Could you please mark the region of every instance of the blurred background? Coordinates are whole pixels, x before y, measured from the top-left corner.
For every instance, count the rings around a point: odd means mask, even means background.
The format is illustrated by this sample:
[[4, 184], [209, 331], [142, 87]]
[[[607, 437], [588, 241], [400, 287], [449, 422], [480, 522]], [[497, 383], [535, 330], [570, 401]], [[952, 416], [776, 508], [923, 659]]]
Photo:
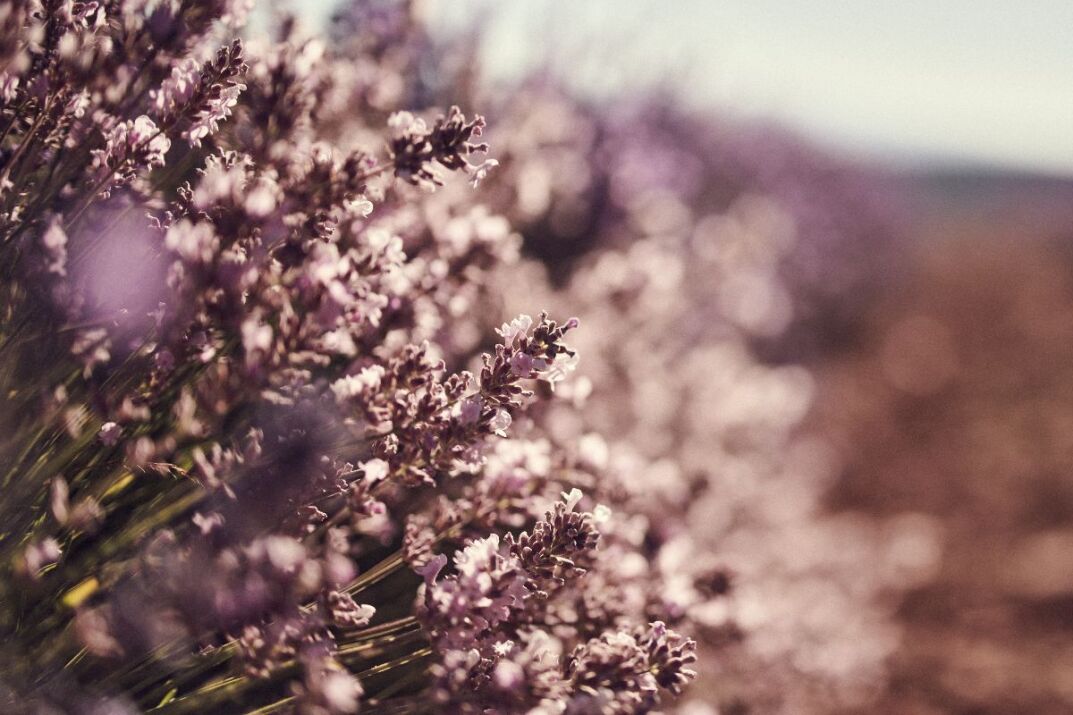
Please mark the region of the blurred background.
[[[404, 5], [423, 27], [424, 60], [406, 70], [422, 81], [393, 95], [387, 82], [366, 100], [386, 107], [457, 103], [488, 115], [498, 169], [483, 188], [487, 203], [521, 230], [527, 262], [506, 280], [518, 305], [533, 311], [535, 301], [583, 316], [582, 364], [593, 389], [587, 421], [626, 443], [609, 454], [639, 454], [651, 465], [644, 477], [696, 490], [685, 521], [725, 569], [732, 594], [725, 613], [708, 614], [707, 660], [691, 706], [698, 712], [1069, 713], [1073, 707], [1073, 44], [1073, 3], [996, 0], [723, 3], [706, 0], [494, 3], [443, 1]], [[341, 12], [328, 0], [304, 5], [304, 19], [344, 38], [358, 29], [374, 38], [400, 31], [398, 2], [360, 2]]]
[[[422, 11], [440, 36], [479, 29], [481, 69], [485, 80], [509, 84], [535, 72], [551, 71], [572, 89], [603, 99], [659, 89], [672, 91], [686, 105], [790, 127], [831, 148], [904, 166], [961, 165], [1064, 175], [1073, 170], [1073, 95], [1073, 55], [1068, 44], [1073, 7], [1060, 0], [1038, 0], [1029, 7], [1012, 0], [951, 0], [941, 3], [912, 0], [901, 2], [822, 0], [805, 4], [771, 0], [742, 3], [687, 0], [671, 3], [642, 0], [598, 1], [567, 6], [556, 0], [504, 3], [487, 0], [428, 0]], [[332, 0], [314, 0], [308, 14], [311, 23], [328, 23], [335, 4]]]

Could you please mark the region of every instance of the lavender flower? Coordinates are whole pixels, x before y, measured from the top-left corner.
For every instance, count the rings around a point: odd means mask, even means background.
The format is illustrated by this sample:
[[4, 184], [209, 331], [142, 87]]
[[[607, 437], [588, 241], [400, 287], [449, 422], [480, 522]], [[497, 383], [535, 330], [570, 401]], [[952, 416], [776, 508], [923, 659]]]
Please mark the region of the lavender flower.
[[458, 107], [454, 106], [429, 129], [423, 120], [407, 112], [396, 113], [388, 120], [394, 134], [390, 145], [396, 176], [416, 185], [422, 185], [432, 188], [443, 185], [443, 179], [434, 166], [434, 162], [450, 170], [466, 170], [470, 175], [475, 186], [497, 162], [487, 161], [479, 165], [472, 165], [465, 158], [471, 154], [488, 152], [488, 144], [474, 143], [470, 139], [480, 136], [485, 125], [485, 118], [478, 116], [468, 123]]
[[104, 147], [92, 151], [94, 172], [91, 176], [95, 192], [107, 197], [113, 188], [127, 184], [135, 177], [140, 167], [151, 168], [163, 166], [166, 154], [172, 142], [147, 115], [140, 115], [137, 119], [117, 122], [106, 134]]
[[[486, 121], [452, 106], [436, 120], [413, 53], [427, 47], [414, 13], [389, 11], [370, 25], [390, 30], [375, 38], [358, 22], [352, 37], [333, 42], [302, 36], [292, 18], [281, 20], [273, 38], [242, 43], [231, 36], [248, 11], [247, 2], [49, 2], [0, 14], [0, 230], [5, 308], [0, 319], [1, 456], [0, 549], [11, 578], [0, 579], [0, 691], [13, 710], [79, 712], [84, 702], [116, 702], [131, 712], [293, 711], [323, 715], [381, 709], [390, 712], [639, 712], [667, 708], [693, 677], [694, 643], [677, 631], [734, 632], [727, 589], [710, 587], [723, 564], [669, 519], [703, 488], [649, 442], [634, 421], [639, 404], [651, 407], [649, 436], [670, 451], [658, 390], [648, 381], [678, 342], [652, 338], [680, 315], [654, 311], [679, 285], [680, 267], [646, 241], [609, 273], [587, 268], [585, 285], [567, 288], [598, 326], [586, 334], [577, 319], [507, 311], [519, 293], [500, 284], [534, 267], [522, 254], [515, 205], [493, 195], [479, 207], [470, 188], [498, 164], [482, 141]], [[756, 441], [778, 442], [784, 430], [720, 397], [745, 367], [725, 357], [721, 373], [684, 348], [684, 374], [707, 376], [702, 394]], [[588, 388], [612, 385], [619, 354], [628, 401], [587, 409]], [[787, 405], [803, 408], [801, 376], [790, 371], [763, 383]], [[691, 426], [680, 460], [694, 467], [699, 418], [691, 406], [679, 416]], [[587, 288], [612, 293], [624, 313], [601, 317]], [[575, 339], [594, 346], [593, 375], [574, 377], [579, 369]], [[569, 310], [563, 295], [540, 290], [525, 296]], [[512, 191], [513, 166], [504, 160], [503, 186]], [[757, 258], [753, 291], [769, 274]]]

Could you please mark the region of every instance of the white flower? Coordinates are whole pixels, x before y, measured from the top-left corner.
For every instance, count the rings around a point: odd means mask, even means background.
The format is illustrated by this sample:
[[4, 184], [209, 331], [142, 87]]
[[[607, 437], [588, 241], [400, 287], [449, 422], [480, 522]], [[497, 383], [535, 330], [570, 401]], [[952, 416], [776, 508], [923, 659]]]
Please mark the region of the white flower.
[[320, 342], [323, 350], [345, 356], [352, 356], [356, 354], [357, 348], [349, 331], [345, 328], [339, 328], [323, 335]]
[[579, 359], [577, 353], [573, 354], [565, 354], [557, 357], [542, 375], [542, 378], [553, 385], [567, 378], [577, 367]]
[[507, 691], [512, 691], [519, 687], [524, 683], [525, 675], [521, 666], [514, 662], [509, 660], [501, 660], [496, 666], [493, 675], [494, 683], [501, 689]]
[[607, 465], [610, 455], [610, 450], [606, 442], [601, 435], [594, 433], [589, 433], [582, 436], [578, 441], [578, 454], [585, 462], [599, 469], [603, 469]]
[[114, 446], [119, 440], [121, 433], [121, 429], [117, 423], [109, 421], [103, 424], [99, 432], [99, 437], [104, 444], [108, 446]]
[[157, 117], [161, 119], [169, 119], [182, 107], [188, 102], [200, 80], [200, 69], [198, 64], [193, 58], [186, 58], [172, 66], [171, 75], [162, 82], [160, 88], [150, 91], [150, 100], [155, 110]]
[[513, 343], [517, 337], [526, 335], [534, 322], [530, 315], [522, 314], [508, 323], [504, 323], [496, 332], [503, 337], [505, 344], [509, 345]]
[[358, 464], [360, 469], [364, 475], [364, 481], [369, 484], [374, 484], [387, 478], [389, 471], [389, 465], [384, 459], [375, 458]]
[[263, 324], [257, 316], [246, 319], [242, 324], [241, 328], [243, 347], [248, 354], [260, 351], [267, 352], [272, 345], [273, 333], [271, 326]]
[[342, 669], [329, 671], [323, 674], [319, 687], [319, 694], [327, 704], [330, 712], [345, 713], [357, 713], [359, 709], [359, 703], [364, 691], [358, 679], [348, 672]]
[[252, 189], [247, 195], [244, 202], [244, 208], [250, 215], [256, 218], [262, 218], [268, 215], [275, 210], [277, 203], [276, 195], [271, 186], [267, 182], [262, 182]]
[[398, 270], [405, 263], [406, 258], [401, 237], [381, 229], [370, 229], [365, 235], [372, 255], [376, 257], [382, 271], [388, 273]]
[[226, 166], [218, 159], [210, 157], [193, 193], [192, 200], [195, 207], [202, 210], [206, 210], [223, 199], [230, 200], [235, 200], [241, 195], [246, 182], [246, 173], [241, 165]]
[[501, 436], [505, 436], [506, 431], [512, 423], [512, 419], [509, 413], [503, 409], [499, 409], [493, 417], [490, 426], [495, 433]]
[[368, 200], [365, 196], [361, 195], [349, 200], [344, 203], [345, 208], [352, 214], [363, 218], [367, 217], [372, 213], [374, 206], [372, 202]]
[[19, 84], [19, 78], [6, 72], [0, 72], [0, 100], [6, 103], [10, 103], [14, 100]]
[[192, 518], [192, 522], [196, 525], [202, 535], [207, 535], [223, 526], [224, 522], [224, 518], [219, 512], [213, 512], [207, 515], [196, 512]]
[[473, 540], [461, 550], [456, 552], [454, 560], [457, 571], [463, 576], [474, 577], [491, 571], [500, 547], [498, 534], [494, 533], [485, 538]]
[[388, 127], [392, 130], [393, 136], [398, 139], [415, 136], [422, 136], [427, 134], [427, 124], [421, 119], [416, 117], [411, 113], [406, 111], [392, 113], [387, 122]]
[[482, 181], [486, 178], [490, 170], [498, 166], [499, 162], [494, 159], [488, 159], [478, 165], [471, 165], [467, 166], [466, 170], [469, 175], [471, 184], [473, 188], [477, 188]]
[[579, 501], [583, 498], [583, 494], [579, 489], [575, 487], [569, 493], [563, 492], [560, 494], [567, 506], [567, 511], [573, 511]]
[[254, 551], [258, 553], [262, 549], [269, 562], [274, 568], [283, 573], [295, 573], [306, 557], [306, 550], [302, 543], [290, 537], [274, 535], [266, 537], [263, 542], [254, 546]]
[[58, 216], [52, 219], [42, 236], [41, 241], [49, 260], [47, 270], [51, 273], [61, 276], [66, 275], [67, 243], [67, 236], [62, 227], [62, 222]]
[[151, 166], [162, 165], [164, 161], [164, 155], [170, 148], [170, 141], [167, 137], [147, 115], [141, 115], [134, 120], [133, 124], [128, 123], [128, 141], [132, 148], [144, 146], [148, 147], [148, 161]]
[[378, 388], [385, 372], [384, 368], [379, 365], [373, 365], [363, 369], [355, 375], [348, 375], [332, 383], [330, 387], [339, 402], [340, 401], [361, 395], [366, 391], [373, 391]]
[[169, 227], [165, 237], [165, 246], [186, 261], [193, 263], [211, 263], [219, 248], [219, 239], [210, 223], [204, 222], [193, 223], [186, 218]]
[[596, 524], [601, 524], [606, 523], [610, 520], [612, 513], [611, 509], [605, 505], [599, 503], [594, 509], [592, 513], [593, 515], [593, 522]]

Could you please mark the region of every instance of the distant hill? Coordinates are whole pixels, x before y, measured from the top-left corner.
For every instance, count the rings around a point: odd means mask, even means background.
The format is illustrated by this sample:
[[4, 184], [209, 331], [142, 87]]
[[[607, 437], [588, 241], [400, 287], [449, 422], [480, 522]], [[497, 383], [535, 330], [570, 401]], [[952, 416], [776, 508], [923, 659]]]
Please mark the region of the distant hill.
[[1073, 238], [1073, 177], [1048, 175], [988, 168], [945, 166], [919, 168], [900, 172], [894, 176], [914, 210], [924, 233], [932, 236], [937, 223], [947, 229], [953, 224], [969, 227], [986, 228], [989, 233], [1013, 231], [1023, 237], [1052, 238]]

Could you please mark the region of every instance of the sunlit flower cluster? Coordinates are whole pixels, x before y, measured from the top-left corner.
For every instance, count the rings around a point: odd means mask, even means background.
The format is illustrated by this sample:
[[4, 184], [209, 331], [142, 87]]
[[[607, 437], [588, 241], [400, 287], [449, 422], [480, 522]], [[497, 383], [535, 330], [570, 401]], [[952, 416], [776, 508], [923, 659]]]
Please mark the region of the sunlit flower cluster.
[[[578, 321], [533, 312], [489, 318], [500, 270], [518, 259], [520, 239], [506, 219], [480, 204], [469, 186], [487, 177], [496, 161], [473, 162], [485, 122], [452, 106], [439, 117], [422, 107], [351, 106], [339, 97], [407, 76], [376, 41], [328, 43], [302, 35], [293, 18], [277, 17], [275, 37], [246, 44], [235, 36], [251, 8], [247, 2], [44, 2], [16, 2], [2, 12], [3, 104], [0, 110], [0, 249], [3, 254], [0, 381], [3, 391], [0, 618], [0, 701], [5, 712], [54, 713], [359, 712], [519, 712], [644, 712], [668, 705], [694, 676], [695, 646], [686, 623], [663, 607], [661, 574], [647, 559], [644, 534], [603, 461], [586, 459], [578, 441], [546, 435], [538, 412], [570, 398]], [[373, 76], [347, 71], [380, 64]], [[400, 33], [410, 18], [400, 5]]]
[[[675, 624], [687, 623], [701, 643], [703, 665], [691, 708], [745, 706], [765, 712], [823, 712], [866, 705], [880, 695], [902, 632], [893, 613], [901, 595], [934, 572], [940, 539], [934, 521], [910, 512], [886, 520], [829, 512], [823, 498], [842, 467], [835, 446], [806, 429], [817, 386], [812, 372], [789, 358], [811, 358], [826, 347], [799, 338], [837, 328], [843, 317], [821, 306], [866, 295], [871, 262], [850, 257], [868, 240], [877, 256], [890, 249], [886, 213], [836, 186], [854, 182], [848, 169], [831, 169], [785, 139], [775, 138], [761, 151], [748, 135], [668, 109], [626, 107], [603, 114], [548, 88], [524, 93], [505, 109], [501, 177], [489, 189], [520, 228], [530, 251], [540, 259], [506, 270], [503, 286], [526, 286], [519, 294], [506, 293], [508, 307], [517, 306], [517, 296], [543, 295], [542, 304], [570, 307], [591, 330], [580, 331], [575, 343], [584, 359], [563, 403], [552, 404], [539, 418], [552, 439], [575, 443], [579, 457], [610, 477], [664, 585], [659, 606]], [[632, 566], [623, 558], [608, 590], [625, 588]], [[814, 196], [807, 212], [799, 204], [802, 192]], [[813, 271], [826, 262], [831, 282]], [[826, 176], [820, 189], [809, 184], [815, 174]], [[817, 311], [835, 326], [818, 325]], [[745, 163], [745, 145], [756, 165]]]
[[[463, 713], [824, 712], [867, 707], [882, 687], [901, 634], [891, 614], [901, 595], [933, 570], [939, 549], [933, 522], [913, 513], [882, 519], [825, 510], [823, 499], [844, 455], [806, 428], [818, 381], [806, 363], [845, 328], [840, 311], [877, 285], [874, 256], [887, 252], [891, 227], [883, 202], [860, 177], [785, 138], [694, 118], [665, 97], [593, 108], [551, 88], [483, 94], [453, 72], [471, 57], [433, 43], [415, 2], [359, 0], [341, 8], [324, 37], [307, 33], [295, 17], [262, 7], [268, 35], [242, 29], [254, 10], [249, 0], [17, 0], [0, 9], [0, 520], [0, 711], [19, 713]], [[488, 110], [491, 123], [455, 104]]]

